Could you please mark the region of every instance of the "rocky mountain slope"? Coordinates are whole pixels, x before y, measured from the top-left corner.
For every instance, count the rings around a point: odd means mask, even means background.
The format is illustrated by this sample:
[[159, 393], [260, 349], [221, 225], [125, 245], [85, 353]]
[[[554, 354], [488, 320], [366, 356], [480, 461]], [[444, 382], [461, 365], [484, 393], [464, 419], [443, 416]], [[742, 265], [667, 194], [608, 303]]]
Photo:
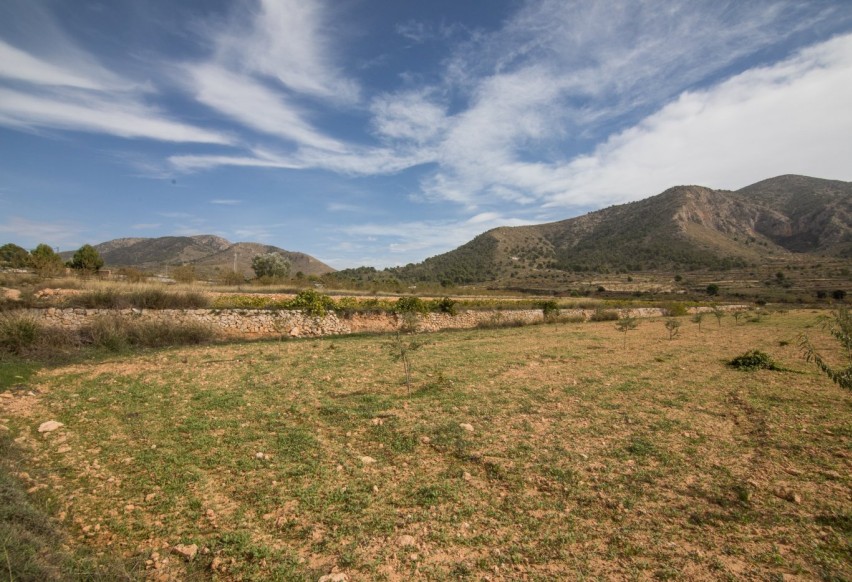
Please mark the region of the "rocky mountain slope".
[[407, 281], [440, 281], [450, 283], [510, 282], [528, 277], [533, 273], [675, 271], [716, 270], [821, 257], [852, 258], [852, 183], [791, 175], [786, 175], [762, 181], [737, 191], [715, 190], [700, 186], [677, 186], [648, 199], [611, 207], [563, 221], [533, 226], [497, 228], [482, 234], [455, 250], [427, 259], [419, 264], [388, 270], [398, 278]]
[[198, 272], [206, 276], [212, 276], [219, 272], [236, 271], [252, 277], [251, 260], [255, 255], [273, 252], [280, 253], [290, 260], [292, 274], [300, 272], [306, 275], [320, 275], [333, 272], [332, 268], [313, 257], [304, 253], [288, 251], [271, 245], [247, 242], [232, 243], [221, 237], [210, 235], [174, 236], [154, 238], [120, 238], [95, 245], [108, 267], [132, 267], [153, 271], [165, 271], [169, 266], [194, 265]]

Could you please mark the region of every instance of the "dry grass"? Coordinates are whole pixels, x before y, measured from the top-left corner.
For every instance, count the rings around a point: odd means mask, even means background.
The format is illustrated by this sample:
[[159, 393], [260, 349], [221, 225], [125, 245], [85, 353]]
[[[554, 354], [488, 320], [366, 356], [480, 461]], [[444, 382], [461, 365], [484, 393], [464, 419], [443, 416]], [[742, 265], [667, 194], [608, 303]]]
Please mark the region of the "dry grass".
[[[11, 430], [29, 450], [33, 473], [45, 476], [37, 495], [50, 499], [77, 544], [107, 549], [129, 559], [149, 559], [148, 575], [190, 579], [315, 579], [337, 567], [355, 580], [461, 579], [538, 580], [595, 578], [712, 580], [727, 579], [848, 579], [852, 576], [850, 486], [851, 398], [802, 362], [792, 339], [817, 319], [812, 312], [792, 312], [738, 325], [730, 318], [698, 327], [684, 320], [680, 337], [670, 341], [662, 320], [642, 322], [625, 343], [612, 322], [439, 333], [421, 337], [429, 343], [412, 355], [413, 393], [407, 397], [402, 367], [388, 359], [384, 337], [356, 337], [174, 349], [104, 362], [72, 365], [42, 371], [28, 382], [37, 395], [1, 399]], [[749, 349], [764, 350], [790, 371], [740, 372], [725, 366], [728, 359]], [[176, 543], [195, 543], [209, 551], [187, 564], [167, 552]], [[808, 330], [820, 350], [837, 355], [835, 346], [814, 327]], [[45, 437], [34, 432], [41, 421], [53, 418], [66, 425]]]

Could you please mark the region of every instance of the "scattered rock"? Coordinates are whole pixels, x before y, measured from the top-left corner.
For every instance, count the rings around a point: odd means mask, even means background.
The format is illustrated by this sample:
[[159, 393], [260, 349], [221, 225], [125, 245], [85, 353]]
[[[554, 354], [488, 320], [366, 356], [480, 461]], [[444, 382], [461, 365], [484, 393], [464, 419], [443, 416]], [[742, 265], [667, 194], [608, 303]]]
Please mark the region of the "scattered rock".
[[471, 424], [467, 423], [461, 423], [460, 422], [459, 427], [466, 431], [470, 432], [474, 432], [474, 428]]
[[57, 452], [61, 454], [64, 454], [69, 452], [72, 450], [70, 446], [66, 444], [59, 447], [58, 446]]
[[423, 444], [428, 444], [432, 441], [431, 440], [428, 436], [421, 436], [420, 438], [420, 442]]
[[263, 452], [258, 452], [255, 454], [255, 458], [259, 460], [263, 460], [267, 457], [266, 456]]
[[178, 544], [171, 549], [173, 553], [182, 557], [187, 561], [190, 561], [194, 559], [198, 552], [198, 546], [195, 544], [188, 545]]
[[149, 502], [153, 500], [156, 496], [156, 493], [150, 493], [145, 495], [145, 502]]
[[468, 472], [466, 470], [463, 474], [463, 478], [465, 481], [469, 481], [472, 479], [472, 475]]
[[360, 462], [365, 465], [370, 465], [376, 463], [375, 459], [369, 456], [363, 456], [359, 457]]
[[348, 582], [351, 580], [347, 574], [340, 572], [335, 573], [331, 573], [323, 576], [319, 578], [318, 582]]
[[408, 547], [416, 545], [416, 541], [414, 537], [410, 535], [403, 535], [398, 538], [398, 547]]
[[384, 422], [382, 418], [375, 418], [371, 419], [371, 424], [375, 426], [380, 426], [384, 424]]
[[42, 423], [39, 427], [38, 430], [39, 433], [45, 433], [54, 431], [63, 426], [63, 423], [58, 422], [53, 420]]
[[773, 493], [774, 495], [779, 498], [795, 504], [801, 504], [802, 500], [801, 496], [797, 493], [787, 488], [781, 488], [774, 489]]
[[210, 566], [211, 568], [214, 572], [219, 571], [222, 569], [223, 560], [219, 557], [215, 556], [211, 562]]
[[10, 428], [8, 426], [0, 424], [0, 431], [9, 432], [10, 430]]
[[295, 327], [290, 330], [289, 335], [292, 337], [299, 337], [301, 334], [301, 330], [297, 327]]
[[13, 398], [13, 394], [9, 391], [4, 391], [6, 392], [0, 393], [0, 398], [4, 398], [9, 399]]

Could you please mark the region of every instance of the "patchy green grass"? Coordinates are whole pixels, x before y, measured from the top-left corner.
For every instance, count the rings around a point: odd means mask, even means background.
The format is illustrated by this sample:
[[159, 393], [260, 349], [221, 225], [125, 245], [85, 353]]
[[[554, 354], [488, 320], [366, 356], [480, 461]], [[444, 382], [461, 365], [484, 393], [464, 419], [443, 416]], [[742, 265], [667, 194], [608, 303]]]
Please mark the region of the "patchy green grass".
[[[2, 416], [27, 456], [40, 498], [69, 532], [72, 547], [104, 549], [127, 560], [147, 561], [148, 572], [187, 578], [313, 580], [337, 567], [355, 580], [656, 578], [665, 579], [779, 579], [784, 575], [829, 579], [852, 578], [850, 543], [850, 397], [803, 363], [795, 346], [779, 346], [779, 338], [793, 337], [816, 319], [811, 312], [776, 314], [752, 325], [687, 326], [671, 341], [662, 319], [643, 321], [624, 350], [613, 322], [436, 333], [412, 357], [412, 392], [408, 396], [402, 368], [388, 357], [383, 337], [350, 337], [168, 349], [43, 370], [26, 380], [38, 391], [2, 399]], [[725, 365], [733, 356], [755, 348], [769, 353], [786, 370], [743, 374]], [[176, 544], [197, 544], [201, 551], [190, 563], [168, 552]], [[40, 422], [53, 418], [66, 426], [45, 436], [35, 432]], [[830, 355], [836, 344], [810, 330], [818, 347]]]

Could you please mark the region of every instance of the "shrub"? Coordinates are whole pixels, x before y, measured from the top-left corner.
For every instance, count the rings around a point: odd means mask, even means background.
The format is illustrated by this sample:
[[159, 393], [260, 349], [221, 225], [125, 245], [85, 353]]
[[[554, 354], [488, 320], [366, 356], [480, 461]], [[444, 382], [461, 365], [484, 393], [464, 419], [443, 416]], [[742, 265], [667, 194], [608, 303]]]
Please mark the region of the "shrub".
[[72, 334], [60, 328], [47, 326], [29, 316], [13, 312], [0, 314], [0, 351], [19, 355], [36, 353], [72, 347], [76, 343]]
[[286, 308], [300, 310], [312, 316], [324, 316], [329, 310], [334, 310], [336, 306], [333, 299], [312, 289], [307, 289], [302, 291], [292, 300], [287, 304]]
[[778, 371], [783, 371], [783, 368], [777, 365], [769, 355], [759, 350], [752, 350], [734, 358], [728, 362], [728, 365], [739, 370], [752, 371], [763, 369]]
[[457, 302], [448, 297], [444, 297], [433, 301], [433, 306], [432, 304], [433, 311], [455, 315], [457, 314]]
[[194, 266], [190, 265], [185, 265], [172, 268], [171, 271], [171, 276], [176, 282], [188, 284], [194, 282], [197, 278]]
[[252, 267], [258, 279], [265, 278], [272, 280], [279, 280], [287, 277], [290, 271], [290, 261], [281, 254], [273, 252], [254, 256], [252, 259]]
[[626, 348], [627, 331], [635, 330], [638, 326], [638, 320], [634, 317], [630, 316], [626, 316], [619, 319], [616, 324], [616, 329], [620, 332], [624, 334], [624, 340], [623, 347]]
[[597, 308], [591, 316], [589, 320], [598, 322], [603, 321], [616, 321], [619, 319], [619, 315], [617, 311], [611, 310], [605, 310], [601, 308]]
[[676, 317], [683, 316], [687, 315], [688, 311], [686, 304], [679, 302], [672, 302], [664, 305], [663, 310], [665, 315], [672, 317]]
[[549, 300], [541, 302], [540, 306], [542, 310], [544, 321], [551, 321], [558, 317], [560, 312], [559, 306], [556, 300]]
[[123, 294], [114, 289], [107, 288], [90, 291], [71, 296], [66, 300], [66, 305], [94, 309], [123, 309], [133, 307], [143, 309], [191, 309], [208, 307], [210, 302], [207, 296], [198, 292], [171, 292], [157, 288], [138, 290]]
[[17, 314], [5, 314], [0, 317], [0, 346], [4, 351], [16, 354], [22, 354], [34, 347], [39, 340], [41, 330], [40, 325], [35, 319]]
[[714, 283], [710, 283], [706, 288], [706, 291], [707, 295], [711, 296], [715, 296], [719, 294], [719, 289], [720, 291], [719, 285]]
[[211, 328], [203, 324], [156, 321], [138, 321], [114, 315], [96, 318], [92, 323], [80, 331], [84, 343], [111, 351], [121, 351], [130, 347], [158, 347], [199, 344], [211, 341], [215, 334]]
[[428, 311], [428, 307], [424, 301], [420, 298], [415, 296], [405, 296], [398, 299], [394, 307], [394, 312], [399, 313], [425, 313]]
[[89, 244], [85, 244], [76, 251], [73, 256], [71, 262], [71, 268], [89, 272], [95, 272], [99, 270], [103, 267], [104, 263], [103, 259], [95, 248]]

